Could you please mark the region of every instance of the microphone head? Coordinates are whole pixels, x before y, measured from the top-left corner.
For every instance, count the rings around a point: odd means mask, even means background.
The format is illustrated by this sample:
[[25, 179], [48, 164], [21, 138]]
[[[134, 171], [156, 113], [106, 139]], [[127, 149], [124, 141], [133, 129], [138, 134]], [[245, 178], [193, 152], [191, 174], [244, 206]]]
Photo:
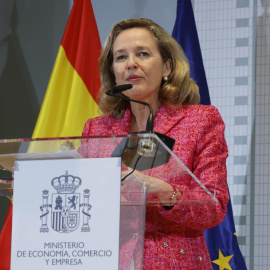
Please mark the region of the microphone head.
[[112, 92], [115, 93], [119, 93], [127, 90], [132, 88], [134, 86], [131, 84], [126, 84], [124, 85], [118, 85], [114, 87], [113, 86]]

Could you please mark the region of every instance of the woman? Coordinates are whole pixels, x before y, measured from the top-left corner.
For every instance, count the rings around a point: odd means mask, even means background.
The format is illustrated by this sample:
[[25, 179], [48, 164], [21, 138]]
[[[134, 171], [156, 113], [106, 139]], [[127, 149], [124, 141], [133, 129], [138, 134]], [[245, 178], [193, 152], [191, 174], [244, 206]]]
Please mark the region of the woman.
[[[199, 103], [199, 93], [197, 85], [190, 77], [189, 63], [181, 48], [169, 34], [151, 20], [142, 18], [121, 21], [114, 26], [106, 41], [99, 60], [99, 69], [102, 81], [101, 96], [99, 107], [104, 116], [88, 120], [83, 131], [83, 136], [100, 135], [123, 135], [133, 132], [144, 132], [149, 114], [149, 108], [141, 104], [131, 103], [105, 95], [105, 91], [111, 89], [116, 85], [129, 84], [134, 86], [123, 93], [127, 97], [149, 103], [153, 107], [154, 119], [154, 131], [164, 134], [176, 140], [173, 151], [179, 158], [212, 193], [216, 190], [217, 205], [183, 205], [177, 203], [187, 198], [187, 191], [193, 191], [197, 189], [196, 185], [188, 176], [171, 179], [166, 178], [166, 169], [171, 166], [164, 167], [160, 177], [144, 177], [148, 172], [136, 172], [142, 179], [147, 187], [148, 199], [155, 197], [159, 200], [159, 206], [147, 206], [146, 215], [144, 257], [144, 269], [212, 269], [211, 263], [204, 237], [203, 230], [215, 226], [221, 222], [225, 216], [228, 199], [228, 193], [226, 179], [226, 168], [227, 148], [224, 136], [224, 124], [216, 108], [212, 106], [193, 105]], [[87, 149], [81, 149], [82, 153], [87, 157]]]

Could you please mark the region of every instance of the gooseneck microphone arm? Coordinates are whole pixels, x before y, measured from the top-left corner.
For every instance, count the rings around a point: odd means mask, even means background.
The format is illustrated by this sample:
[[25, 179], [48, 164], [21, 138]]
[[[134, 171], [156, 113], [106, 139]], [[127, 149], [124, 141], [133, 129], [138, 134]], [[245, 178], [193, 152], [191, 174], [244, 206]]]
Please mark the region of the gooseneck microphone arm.
[[[175, 142], [175, 140], [163, 134], [159, 133], [153, 131], [154, 127], [153, 111], [151, 105], [145, 102], [140, 101], [129, 98], [126, 96], [118, 94], [133, 87], [131, 84], [122, 85], [116, 86], [110, 90], [104, 93], [110, 96], [116, 97], [123, 100], [139, 103], [148, 106], [150, 111], [146, 127], [146, 135], [144, 133], [137, 137], [130, 137], [126, 138], [121, 142], [117, 146], [111, 155], [117, 157], [120, 155], [122, 158], [122, 162], [128, 167], [133, 169], [132, 173], [135, 169], [141, 171], [142, 171], [162, 165], [166, 164], [169, 160], [171, 156], [167, 149], [162, 146], [155, 136], [157, 136], [168, 148], [172, 150]], [[148, 132], [156, 135], [154, 136], [149, 136]], [[124, 180], [125, 178], [121, 179]]]
[[110, 90], [106, 91], [106, 95], [116, 97], [123, 100], [134, 102], [145, 105], [149, 107], [150, 113], [147, 121], [146, 128], [145, 132], [153, 133], [154, 127], [154, 120], [152, 106], [148, 103], [132, 99], [127, 97], [123, 95], [118, 95], [118, 93], [122, 93], [122, 92], [132, 88], [134, 86], [131, 84], [127, 84], [123, 85], [118, 85], [114, 87]]

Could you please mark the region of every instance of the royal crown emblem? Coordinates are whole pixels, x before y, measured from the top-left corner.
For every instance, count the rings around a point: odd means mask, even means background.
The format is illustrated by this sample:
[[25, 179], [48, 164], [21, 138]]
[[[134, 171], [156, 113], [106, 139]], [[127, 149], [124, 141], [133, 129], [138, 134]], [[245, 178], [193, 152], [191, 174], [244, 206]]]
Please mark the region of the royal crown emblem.
[[69, 175], [68, 176], [68, 172], [66, 170], [66, 174], [58, 177], [53, 178], [51, 182], [52, 187], [53, 187], [56, 189], [57, 193], [74, 193], [80, 186], [82, 182], [80, 178], [75, 176]]
[[51, 227], [56, 231], [62, 233], [68, 233], [74, 231], [79, 227], [80, 221], [80, 208], [82, 208], [83, 218], [83, 225], [81, 229], [82, 232], [90, 232], [89, 221], [91, 216], [89, 213], [91, 206], [89, 203], [90, 193], [90, 189], [85, 189], [83, 194], [83, 198], [84, 202], [80, 204], [81, 194], [75, 191], [81, 186], [82, 182], [81, 177], [69, 175], [67, 170], [65, 174], [54, 178], [51, 181], [51, 186], [58, 192], [52, 194], [51, 200], [51, 204], [48, 203], [49, 199], [49, 190], [43, 190], [42, 199], [43, 197], [43, 204], [40, 208], [43, 214], [40, 217], [42, 221], [42, 225], [39, 232], [49, 232], [47, 221], [50, 207], [51, 209]]

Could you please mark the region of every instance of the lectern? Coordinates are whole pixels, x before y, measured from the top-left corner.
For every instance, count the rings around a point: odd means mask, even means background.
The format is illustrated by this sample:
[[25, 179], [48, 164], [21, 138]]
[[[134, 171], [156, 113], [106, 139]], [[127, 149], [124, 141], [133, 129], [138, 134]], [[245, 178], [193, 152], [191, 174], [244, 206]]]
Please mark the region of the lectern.
[[[0, 196], [13, 196], [14, 201], [13, 210], [13, 220], [11, 269], [25, 269], [68, 269], [124, 269], [143, 269], [145, 215], [147, 207], [160, 207], [160, 202], [157, 196], [148, 193], [144, 183], [150, 176], [173, 184], [176, 180], [181, 186], [181, 179], [190, 179], [193, 183], [193, 189], [187, 189], [183, 186], [181, 199], [176, 203], [184, 206], [189, 205], [201, 205], [218, 203], [214, 193], [209, 191], [192, 173], [164, 142], [161, 137], [154, 134], [143, 133], [124, 136], [92, 137], [79, 137], [36, 139], [22, 139], [0, 140], [0, 164], [3, 168], [0, 172], [1, 185]], [[170, 203], [162, 202], [166, 208]]]

